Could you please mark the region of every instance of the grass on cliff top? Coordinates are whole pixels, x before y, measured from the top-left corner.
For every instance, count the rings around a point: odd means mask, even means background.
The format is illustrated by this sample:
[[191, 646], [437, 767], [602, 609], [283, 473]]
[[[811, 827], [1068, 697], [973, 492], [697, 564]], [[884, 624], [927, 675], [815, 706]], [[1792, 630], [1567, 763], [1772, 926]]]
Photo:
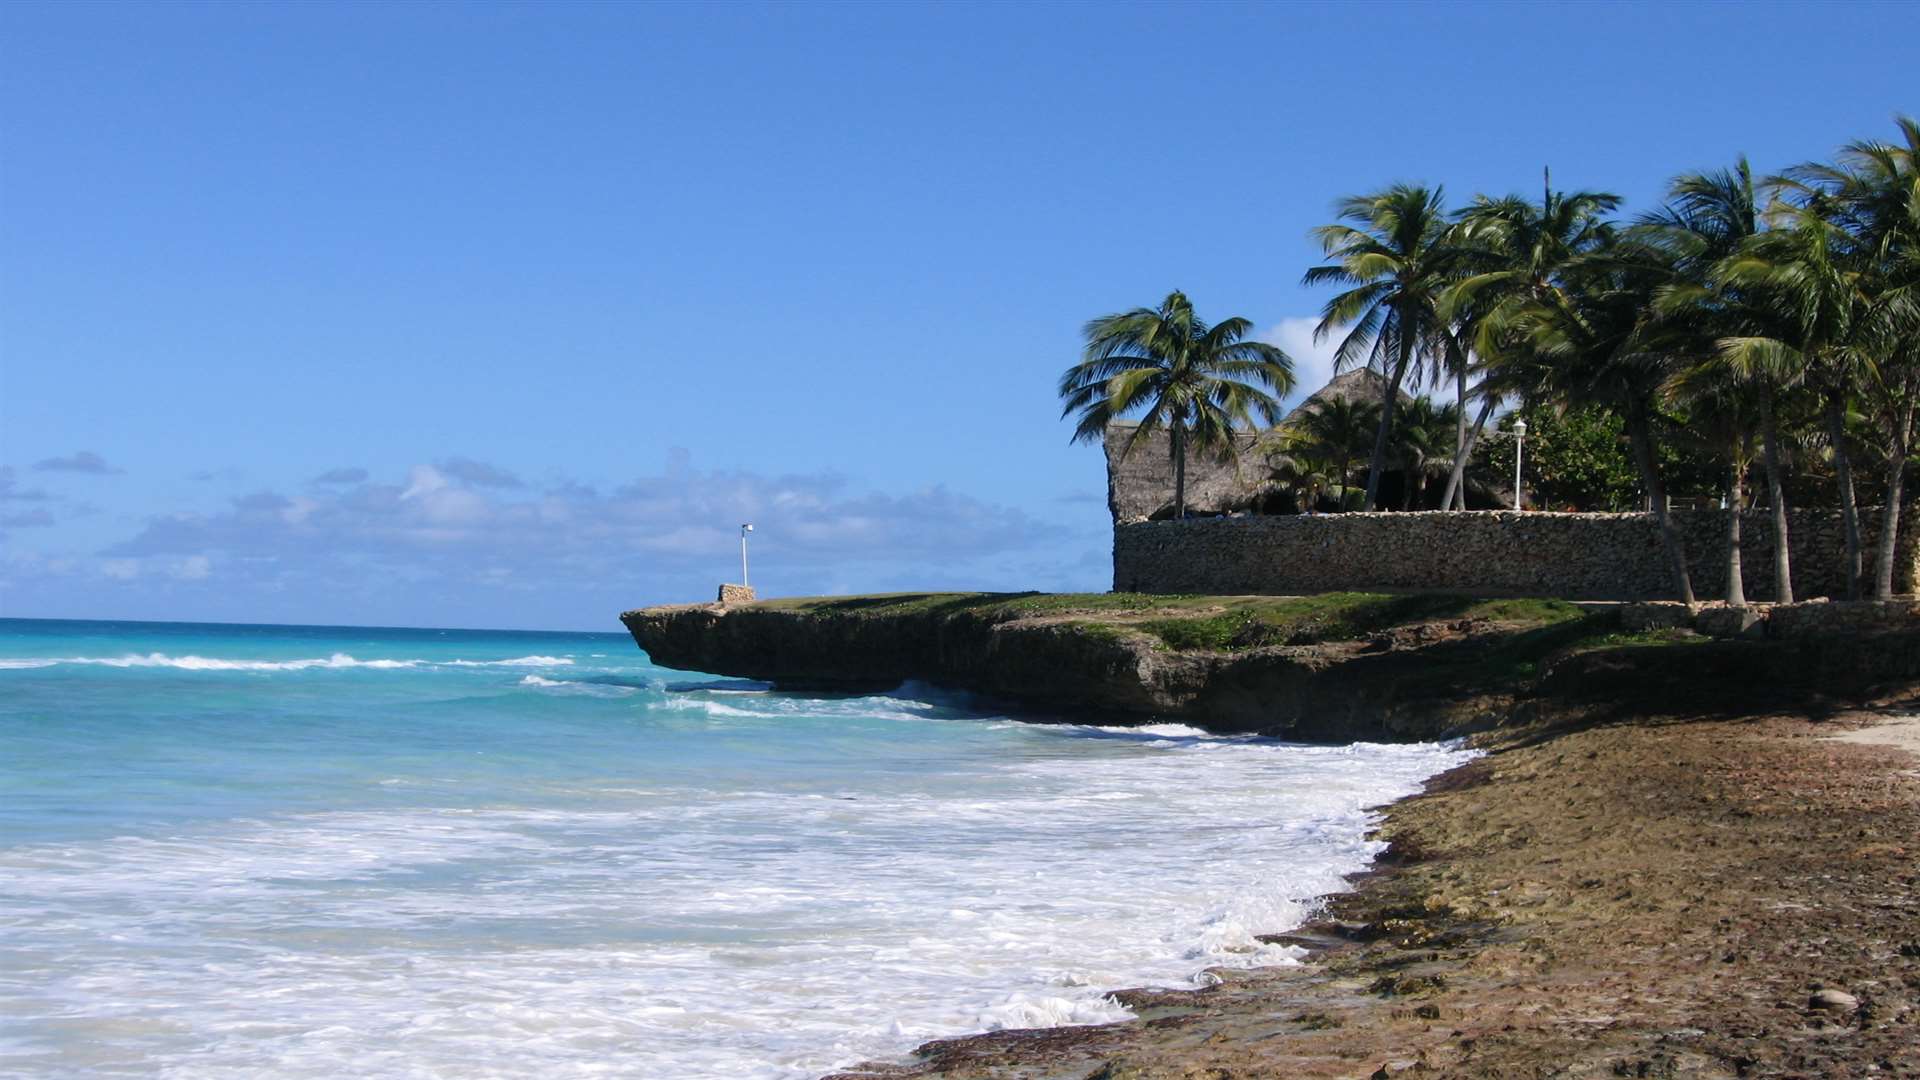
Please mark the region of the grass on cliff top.
[[1181, 651], [1235, 651], [1266, 646], [1350, 640], [1400, 625], [1442, 620], [1485, 619], [1525, 626], [1546, 626], [1578, 620], [1584, 612], [1574, 604], [1552, 599], [1483, 599], [1444, 595], [1397, 595], [1347, 592], [1298, 597], [1235, 596], [1176, 596], [1129, 593], [1081, 594], [1004, 593], [908, 593], [763, 601], [762, 607], [811, 613], [879, 617], [968, 614], [991, 619], [1060, 616], [1086, 628], [1112, 633], [1127, 629], [1150, 634], [1166, 647]]
[[1566, 601], [1533, 599], [1482, 599], [1445, 595], [1398, 595], [1346, 592], [1303, 597], [1260, 599], [1210, 616], [1146, 620], [1138, 625], [1175, 650], [1233, 651], [1277, 645], [1299, 645], [1352, 640], [1398, 626], [1445, 620], [1482, 619], [1531, 626], [1553, 625], [1581, 619], [1583, 610]]
[[[1506, 638], [1469, 665], [1473, 676], [1489, 684], [1533, 679], [1556, 657], [1607, 649], [1704, 643], [1710, 639], [1684, 629], [1668, 628], [1631, 632], [1621, 631], [1609, 613], [1585, 613], [1574, 619], [1536, 626]], [[1459, 673], [1444, 676], [1444, 680], [1459, 680]]]

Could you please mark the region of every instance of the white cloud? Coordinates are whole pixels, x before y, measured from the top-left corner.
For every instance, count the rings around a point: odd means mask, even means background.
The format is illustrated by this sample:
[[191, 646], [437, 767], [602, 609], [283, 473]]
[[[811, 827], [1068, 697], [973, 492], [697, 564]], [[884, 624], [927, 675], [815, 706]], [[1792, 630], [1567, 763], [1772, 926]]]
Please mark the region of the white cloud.
[[172, 577], [185, 581], [205, 580], [211, 573], [211, 559], [205, 555], [193, 555], [179, 561], [171, 570]]
[[875, 582], [910, 571], [990, 584], [1007, 558], [1029, 556], [1061, 538], [1062, 527], [937, 485], [902, 494], [850, 492], [845, 478], [832, 474], [771, 476], [741, 472], [701, 472], [677, 454], [662, 471], [605, 491], [570, 483], [540, 491], [473, 487], [447, 474], [443, 466], [415, 464], [398, 483], [373, 479], [353, 487], [309, 487], [297, 498], [262, 490], [232, 499], [220, 512], [176, 512], [151, 518], [137, 534], [98, 553], [98, 572], [115, 580], [206, 582], [217, 566], [222, 589], [289, 587], [317, 593], [468, 583], [583, 591], [642, 576], [660, 583], [657, 596], [704, 590], [737, 570], [738, 522], [754, 521], [756, 580], [815, 583], [856, 578]]
[[403, 500], [412, 500], [421, 498], [446, 487], [448, 482], [444, 475], [432, 465], [414, 465], [409, 471], [409, 487], [399, 496]]
[[1314, 343], [1313, 331], [1319, 320], [1313, 317], [1288, 317], [1259, 335], [1259, 340], [1278, 346], [1286, 352], [1293, 361], [1296, 380], [1295, 392], [1286, 398], [1289, 405], [1297, 403], [1326, 385], [1334, 375], [1334, 356], [1339, 340], [1338, 335], [1331, 335], [1322, 343]]
[[[644, 604], [712, 599], [714, 585], [739, 575], [738, 524], [754, 521], [753, 582], [766, 596], [916, 589], [1099, 589], [1110, 581], [1104, 559], [1081, 566], [1059, 552], [1104, 549], [1104, 514], [1033, 514], [936, 485], [905, 491], [866, 491], [833, 472], [780, 475], [699, 468], [684, 449], [668, 455], [660, 468], [612, 487], [562, 481], [511, 488], [448, 474], [447, 459], [373, 472], [361, 481], [315, 484], [307, 474], [289, 477], [280, 490], [242, 487], [215, 509], [204, 509], [204, 488], [90, 550], [32, 550], [0, 542], [0, 584], [9, 614], [372, 625], [607, 627], [618, 611]], [[75, 505], [14, 486], [15, 472], [0, 466], [0, 512], [31, 511], [39, 498], [51, 509]]]

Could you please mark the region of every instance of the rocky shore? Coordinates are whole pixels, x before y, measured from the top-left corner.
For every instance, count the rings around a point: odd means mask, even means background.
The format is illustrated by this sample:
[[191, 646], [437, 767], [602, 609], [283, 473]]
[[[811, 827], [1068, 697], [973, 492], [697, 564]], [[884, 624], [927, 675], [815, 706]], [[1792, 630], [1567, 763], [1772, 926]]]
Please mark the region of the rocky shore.
[[1432, 738], [1492, 729], [1545, 712], [1748, 712], [1777, 706], [1839, 708], [1867, 701], [1883, 688], [1920, 679], [1920, 604], [1811, 604], [1735, 611], [1668, 604], [1598, 605], [1353, 593], [1304, 598], [1009, 594], [910, 594], [658, 607], [626, 612], [621, 620], [656, 664], [688, 670], [769, 681], [792, 690], [882, 690], [916, 679], [1062, 714], [1170, 719], [1216, 731], [1327, 741]]
[[959, 1080], [1233, 1080], [1259, 1077], [1920, 1076], [1920, 682], [1920, 622], [1905, 608], [1778, 609], [1756, 613], [1645, 607], [1588, 608], [1369, 596], [1299, 600], [919, 596], [633, 611], [624, 620], [657, 662], [723, 674], [838, 687], [919, 677], [1036, 704], [1169, 716], [1219, 729], [1332, 739], [1465, 735], [1488, 753], [1383, 812], [1387, 853], [1313, 924], [1278, 935], [1300, 949], [1301, 965], [1217, 973], [1219, 984], [1200, 991], [1121, 990], [1138, 1019], [1118, 1024], [982, 1034], [923, 1045], [908, 1063], [876, 1062], [838, 1074], [839, 1080], [947, 1077]]

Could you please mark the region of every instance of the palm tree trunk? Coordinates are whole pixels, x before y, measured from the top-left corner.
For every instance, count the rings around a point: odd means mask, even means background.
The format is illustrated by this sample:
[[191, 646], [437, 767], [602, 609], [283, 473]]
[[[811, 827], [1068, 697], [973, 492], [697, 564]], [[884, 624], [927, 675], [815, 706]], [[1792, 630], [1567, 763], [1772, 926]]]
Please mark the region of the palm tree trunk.
[[1395, 363], [1384, 394], [1381, 417], [1372, 454], [1363, 510], [1372, 511], [1376, 509], [1378, 492], [1400, 387], [1411, 357], [1412, 340], [1402, 331], [1398, 358]]
[[1771, 388], [1763, 388], [1760, 398], [1763, 442], [1772, 524], [1777, 603], [1793, 603], [1794, 597], [1791, 575], [1788, 523], [1777, 444], [1777, 435]]
[[1174, 520], [1183, 520], [1186, 516], [1185, 484], [1186, 468], [1185, 439], [1185, 426], [1183, 421], [1176, 421], [1171, 428], [1171, 442], [1175, 481], [1175, 497]]
[[[1466, 433], [1457, 452], [1456, 458], [1442, 500], [1443, 509], [1465, 509], [1464, 482], [1464, 472], [1471, 453], [1497, 401], [1496, 397], [1490, 394], [1483, 403], [1471, 430]], [[1464, 408], [1461, 416], [1464, 423]]]
[[1846, 546], [1845, 564], [1846, 596], [1848, 600], [1859, 600], [1862, 572], [1862, 541], [1858, 511], [1845, 432], [1845, 414], [1846, 406], [1844, 394], [1837, 392], [1829, 394], [1827, 405], [1827, 420], [1841, 502]]
[[1906, 464], [1909, 453], [1915, 407], [1909, 403], [1898, 414], [1888, 462], [1889, 470], [1888, 494], [1881, 524], [1881, 533], [1875, 560], [1874, 599], [1890, 600], [1893, 590], [1893, 572]]
[[[1463, 467], [1469, 443], [1467, 410], [1468, 378], [1466, 360], [1463, 354], [1456, 369], [1456, 418], [1457, 430], [1455, 463], [1457, 469]], [[1450, 479], [1441, 509], [1452, 510], [1453, 494], [1457, 484]]]
[[1626, 419], [1631, 445], [1650, 499], [1652, 510], [1674, 577], [1675, 586], [1681, 600], [1691, 606], [1695, 601], [1685, 554], [1678, 534], [1669, 517], [1664, 487], [1654, 462], [1649, 424], [1645, 403], [1636, 403], [1628, 410]]
[[1742, 516], [1744, 508], [1743, 486], [1745, 469], [1743, 465], [1737, 463], [1731, 467], [1727, 501], [1729, 518], [1728, 531], [1727, 580], [1726, 603], [1732, 607], [1745, 607], [1747, 603], [1745, 598], [1742, 571], [1741, 540]]

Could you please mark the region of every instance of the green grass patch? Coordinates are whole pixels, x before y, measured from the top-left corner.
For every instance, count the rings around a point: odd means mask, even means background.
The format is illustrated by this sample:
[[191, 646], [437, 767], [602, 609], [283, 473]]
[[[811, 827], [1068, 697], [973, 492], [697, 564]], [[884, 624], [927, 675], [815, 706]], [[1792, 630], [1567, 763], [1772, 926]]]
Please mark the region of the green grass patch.
[[1496, 643], [1490, 650], [1464, 666], [1448, 672], [1436, 672], [1449, 680], [1486, 685], [1526, 682], [1538, 677], [1555, 659], [1583, 652], [1620, 648], [1695, 644], [1709, 640], [1686, 629], [1669, 628], [1634, 632], [1620, 632], [1611, 612], [1599, 611], [1517, 632]]
[[1392, 627], [1424, 622], [1483, 619], [1527, 625], [1553, 625], [1583, 618], [1581, 608], [1559, 600], [1484, 600], [1450, 595], [1397, 595], [1349, 592], [1304, 597], [1243, 599], [1221, 612], [1200, 616], [1150, 619], [1139, 626], [1174, 650], [1234, 651], [1277, 645], [1298, 645], [1359, 639]]
[[780, 599], [760, 602], [760, 608], [852, 617], [950, 616], [965, 615], [990, 619], [1066, 617], [1077, 627], [1116, 639], [1141, 631], [1157, 639], [1166, 647], [1182, 651], [1236, 651], [1266, 646], [1352, 640], [1398, 625], [1439, 620], [1485, 619], [1522, 625], [1552, 625], [1582, 618], [1582, 609], [1565, 601], [1545, 599], [1480, 599], [1450, 595], [1399, 595], [1347, 592], [1298, 597], [1174, 595], [1127, 593], [1075, 594], [926, 592]]
[[1537, 598], [1503, 598], [1477, 601], [1462, 614], [1468, 618], [1480, 618], [1504, 622], [1546, 624], [1565, 622], [1584, 617], [1585, 609], [1565, 600]]
[[954, 614], [962, 612], [991, 610], [1013, 599], [1041, 594], [957, 592], [909, 592], [850, 596], [788, 598], [758, 602], [756, 606], [766, 609], [811, 613], [885, 617], [925, 614]]

